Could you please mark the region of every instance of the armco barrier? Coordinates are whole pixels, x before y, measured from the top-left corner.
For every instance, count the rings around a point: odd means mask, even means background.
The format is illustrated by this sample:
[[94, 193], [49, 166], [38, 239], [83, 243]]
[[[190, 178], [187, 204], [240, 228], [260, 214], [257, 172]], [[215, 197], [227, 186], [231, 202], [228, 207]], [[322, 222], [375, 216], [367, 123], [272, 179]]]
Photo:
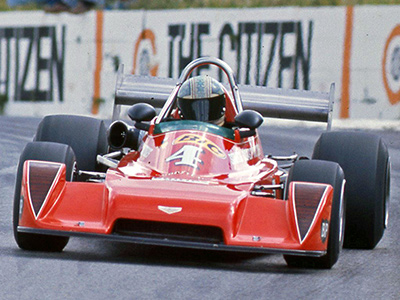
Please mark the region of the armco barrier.
[[[352, 7], [230, 9], [199, 9], [156, 11], [94, 11], [78, 16], [68, 14], [52, 15], [40, 11], [0, 13], [0, 95], [7, 95], [5, 113], [12, 115], [29, 115], [40, 116], [53, 113], [69, 113], [94, 114], [103, 117], [111, 117], [113, 96], [118, 65], [123, 62], [128, 73], [177, 78], [181, 70], [189, 61], [200, 56], [215, 56], [223, 59], [233, 68], [240, 83], [328, 92], [331, 83], [336, 82], [335, 107], [334, 118], [400, 120], [400, 10], [400, 6], [357, 6]], [[217, 70], [204, 68], [199, 71], [223, 80]]]

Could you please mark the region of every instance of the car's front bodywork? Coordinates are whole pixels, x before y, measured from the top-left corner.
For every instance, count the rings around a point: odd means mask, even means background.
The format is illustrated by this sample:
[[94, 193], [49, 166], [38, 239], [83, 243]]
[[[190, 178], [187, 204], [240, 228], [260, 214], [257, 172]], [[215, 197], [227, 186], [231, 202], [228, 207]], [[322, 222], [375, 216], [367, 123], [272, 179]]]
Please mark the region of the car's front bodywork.
[[225, 250], [323, 256], [327, 249], [327, 234], [330, 221], [332, 198], [332, 189], [331, 185], [302, 182], [293, 182], [287, 187], [282, 179], [285, 175], [275, 160], [265, 158], [257, 135], [245, 138], [236, 137], [233, 130], [199, 122], [172, 121], [159, 124], [153, 124], [139, 151], [132, 151], [121, 159], [116, 168], [109, 168], [105, 176], [85, 182], [66, 181], [64, 164], [29, 160], [25, 162], [23, 177], [18, 232], [73, 236], [78, 235], [91, 236], [115, 240], [149, 244]]

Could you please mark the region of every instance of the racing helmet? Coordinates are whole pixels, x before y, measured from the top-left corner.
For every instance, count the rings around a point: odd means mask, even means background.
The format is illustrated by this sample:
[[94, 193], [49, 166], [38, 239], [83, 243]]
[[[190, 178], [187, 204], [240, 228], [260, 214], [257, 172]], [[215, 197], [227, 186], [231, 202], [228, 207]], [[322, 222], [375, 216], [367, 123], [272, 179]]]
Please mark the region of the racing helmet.
[[225, 93], [222, 84], [207, 75], [200, 75], [185, 81], [182, 85], [177, 95], [177, 104], [182, 118], [188, 120], [194, 120], [213, 123], [221, 126], [224, 122], [225, 108]]

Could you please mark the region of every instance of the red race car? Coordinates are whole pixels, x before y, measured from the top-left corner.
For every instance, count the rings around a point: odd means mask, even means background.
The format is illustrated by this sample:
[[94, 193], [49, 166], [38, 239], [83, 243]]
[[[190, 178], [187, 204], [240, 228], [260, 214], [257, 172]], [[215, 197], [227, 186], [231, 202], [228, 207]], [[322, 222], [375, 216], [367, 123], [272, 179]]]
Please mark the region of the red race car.
[[[381, 238], [387, 225], [390, 176], [390, 163], [387, 148], [380, 137], [358, 132], [330, 132], [334, 88], [328, 93], [245, 86], [238, 87], [230, 67], [224, 62], [215, 58], [200, 58], [190, 63], [183, 71], [177, 83], [173, 80], [118, 74], [113, 121], [107, 131], [103, 121], [82, 116], [58, 115], [45, 117], [40, 124], [33, 142], [28, 143], [20, 157], [15, 190], [13, 223], [15, 239], [19, 247], [26, 250], [62, 251], [71, 236], [93, 237], [135, 243], [216, 250], [283, 254], [288, 265], [322, 268], [330, 268], [336, 263], [342, 246], [361, 248], [374, 248]], [[263, 117], [276, 117], [328, 122], [328, 131], [322, 134], [315, 146], [312, 159], [300, 158], [296, 155], [285, 157], [264, 156], [257, 129], [263, 123]], [[226, 75], [226, 85], [208, 76], [190, 76], [195, 69], [206, 64], [219, 68], [219, 74]], [[133, 122], [120, 120], [121, 105], [130, 105], [127, 114]], [[163, 107], [158, 114], [153, 106]]]

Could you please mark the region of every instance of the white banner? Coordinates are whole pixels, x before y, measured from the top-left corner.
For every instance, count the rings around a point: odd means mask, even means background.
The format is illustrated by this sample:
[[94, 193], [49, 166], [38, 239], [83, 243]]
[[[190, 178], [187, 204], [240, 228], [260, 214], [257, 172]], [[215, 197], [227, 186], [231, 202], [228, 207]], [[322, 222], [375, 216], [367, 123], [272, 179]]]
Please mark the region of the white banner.
[[[215, 56], [224, 60], [233, 68], [240, 83], [276, 87], [328, 91], [331, 83], [336, 82], [335, 117], [358, 119], [400, 119], [400, 25], [398, 19], [400, 6], [358, 6], [354, 7], [223, 9], [200, 9], [153, 11], [95, 11], [78, 16], [68, 14], [50, 15], [43, 12], [0, 12], [0, 94], [8, 96], [5, 113], [16, 115], [41, 115], [57, 113], [94, 114], [104, 118], [111, 115], [117, 68], [120, 63], [125, 64], [125, 72], [147, 75], [177, 78], [186, 64], [199, 56]], [[225, 80], [216, 69], [202, 68], [199, 73], [207, 73], [219, 80]]]

